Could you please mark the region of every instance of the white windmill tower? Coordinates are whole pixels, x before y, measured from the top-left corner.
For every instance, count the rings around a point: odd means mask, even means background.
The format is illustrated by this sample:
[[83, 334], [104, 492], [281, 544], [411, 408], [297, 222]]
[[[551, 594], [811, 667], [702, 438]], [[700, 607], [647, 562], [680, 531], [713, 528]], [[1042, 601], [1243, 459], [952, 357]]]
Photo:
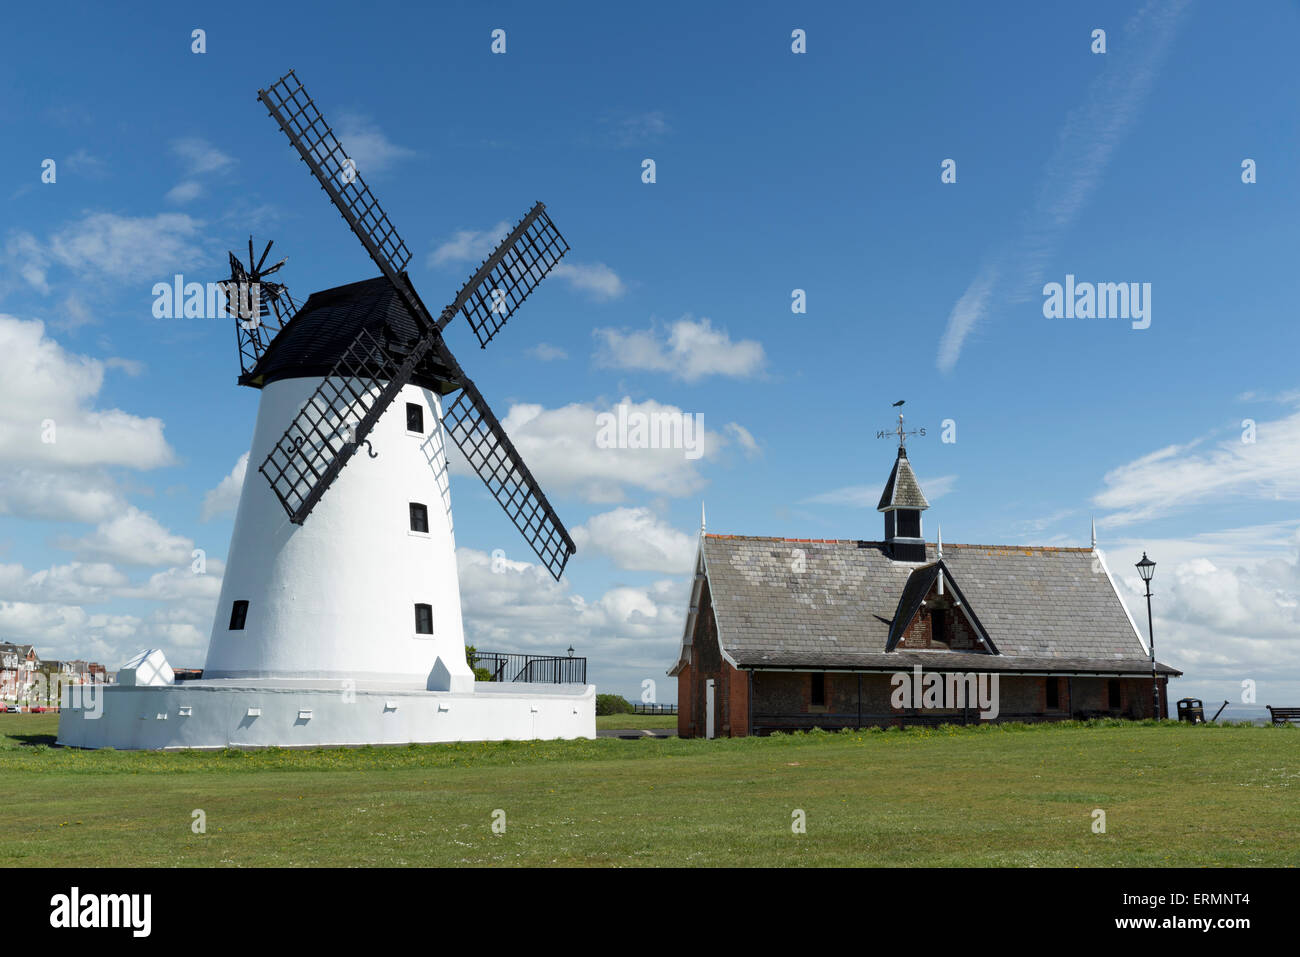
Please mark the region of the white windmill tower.
[[[540, 202], [531, 209], [436, 318], [426, 309], [405, 271], [410, 253], [292, 70], [259, 96], [384, 275], [315, 293], [297, 310], [283, 286], [262, 281], [284, 263], [262, 270], [271, 246], [245, 269], [232, 253], [229, 297], [245, 306], [237, 327], [243, 384], [262, 392], [248, 461], [260, 464], [243, 485], [202, 682], [154, 686], [140, 680], [128, 705], [122, 689], [106, 696], [103, 726], [74, 714], [59, 727], [63, 743], [125, 747], [220, 746], [231, 743], [350, 743], [488, 738], [594, 736], [594, 689], [589, 686], [476, 685], [465, 656], [445, 444], [450, 437], [557, 580], [575, 549], [573, 541], [485, 400], [449, 350], [440, 333], [461, 312], [484, 347], [569, 249]], [[136, 713], [157, 715], [147, 732], [133, 721]], [[249, 285], [261, 291], [261, 300], [240, 297]]]

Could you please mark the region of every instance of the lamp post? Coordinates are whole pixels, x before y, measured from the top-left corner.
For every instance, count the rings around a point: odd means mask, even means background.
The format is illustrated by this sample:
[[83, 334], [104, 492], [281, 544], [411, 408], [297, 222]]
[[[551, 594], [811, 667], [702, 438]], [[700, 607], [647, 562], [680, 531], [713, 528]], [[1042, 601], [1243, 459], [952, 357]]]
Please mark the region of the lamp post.
[[1135, 566], [1146, 586], [1146, 596], [1148, 611], [1149, 645], [1152, 672], [1153, 690], [1153, 715], [1158, 719], [1162, 716], [1160, 709], [1160, 696], [1157, 678], [1152, 619], [1150, 582], [1153, 576], [1156, 563], [1150, 560], [1144, 551], [1141, 559]]

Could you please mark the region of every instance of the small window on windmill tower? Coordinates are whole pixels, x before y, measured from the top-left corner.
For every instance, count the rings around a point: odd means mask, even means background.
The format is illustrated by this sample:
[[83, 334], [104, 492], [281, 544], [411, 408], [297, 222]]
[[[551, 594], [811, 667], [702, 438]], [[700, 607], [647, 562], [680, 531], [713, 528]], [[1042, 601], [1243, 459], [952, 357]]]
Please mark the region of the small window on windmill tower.
[[248, 600], [237, 600], [233, 602], [229, 630], [243, 630], [245, 627], [249, 602]]
[[407, 431], [423, 434], [424, 428], [423, 407], [415, 403], [406, 403]]
[[415, 621], [417, 634], [433, 634], [432, 609], [430, 605], [426, 604], [415, 604]]
[[415, 532], [428, 533], [429, 529], [427, 506], [423, 504], [414, 502], [409, 503], [410, 523], [410, 529]]

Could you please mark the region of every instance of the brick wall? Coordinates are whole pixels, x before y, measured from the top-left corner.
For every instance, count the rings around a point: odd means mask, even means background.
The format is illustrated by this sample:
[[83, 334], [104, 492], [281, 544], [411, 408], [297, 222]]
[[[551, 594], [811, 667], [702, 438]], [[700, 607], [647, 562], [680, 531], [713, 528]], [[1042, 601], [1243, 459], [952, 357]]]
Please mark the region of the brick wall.
[[[926, 605], [920, 609], [908, 626], [898, 644], [898, 648], [915, 649], [934, 649], [970, 652], [988, 652], [979, 642], [976, 633], [963, 611], [952, 603], [954, 599], [950, 588], [944, 596], [938, 596], [937, 581], [925, 598]], [[932, 615], [937, 611], [943, 613], [946, 623], [946, 635], [948, 640], [947, 644], [935, 642]]]
[[703, 737], [707, 732], [707, 680], [714, 679], [714, 727], [716, 736], [746, 736], [749, 730], [748, 717], [749, 712], [748, 673], [734, 668], [722, 657], [707, 579], [702, 586], [695, 633], [692, 637], [692, 661], [678, 673], [678, 733], [680, 737]]

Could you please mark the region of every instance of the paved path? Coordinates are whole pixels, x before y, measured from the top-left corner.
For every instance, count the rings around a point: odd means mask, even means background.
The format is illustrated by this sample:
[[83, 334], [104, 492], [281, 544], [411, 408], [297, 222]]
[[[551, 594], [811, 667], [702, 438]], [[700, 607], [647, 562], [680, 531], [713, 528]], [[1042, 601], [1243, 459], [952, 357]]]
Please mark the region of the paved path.
[[636, 739], [645, 737], [654, 738], [664, 738], [675, 737], [677, 733], [675, 729], [667, 728], [657, 729], [602, 729], [597, 731], [598, 737], [613, 737], [631, 739]]

